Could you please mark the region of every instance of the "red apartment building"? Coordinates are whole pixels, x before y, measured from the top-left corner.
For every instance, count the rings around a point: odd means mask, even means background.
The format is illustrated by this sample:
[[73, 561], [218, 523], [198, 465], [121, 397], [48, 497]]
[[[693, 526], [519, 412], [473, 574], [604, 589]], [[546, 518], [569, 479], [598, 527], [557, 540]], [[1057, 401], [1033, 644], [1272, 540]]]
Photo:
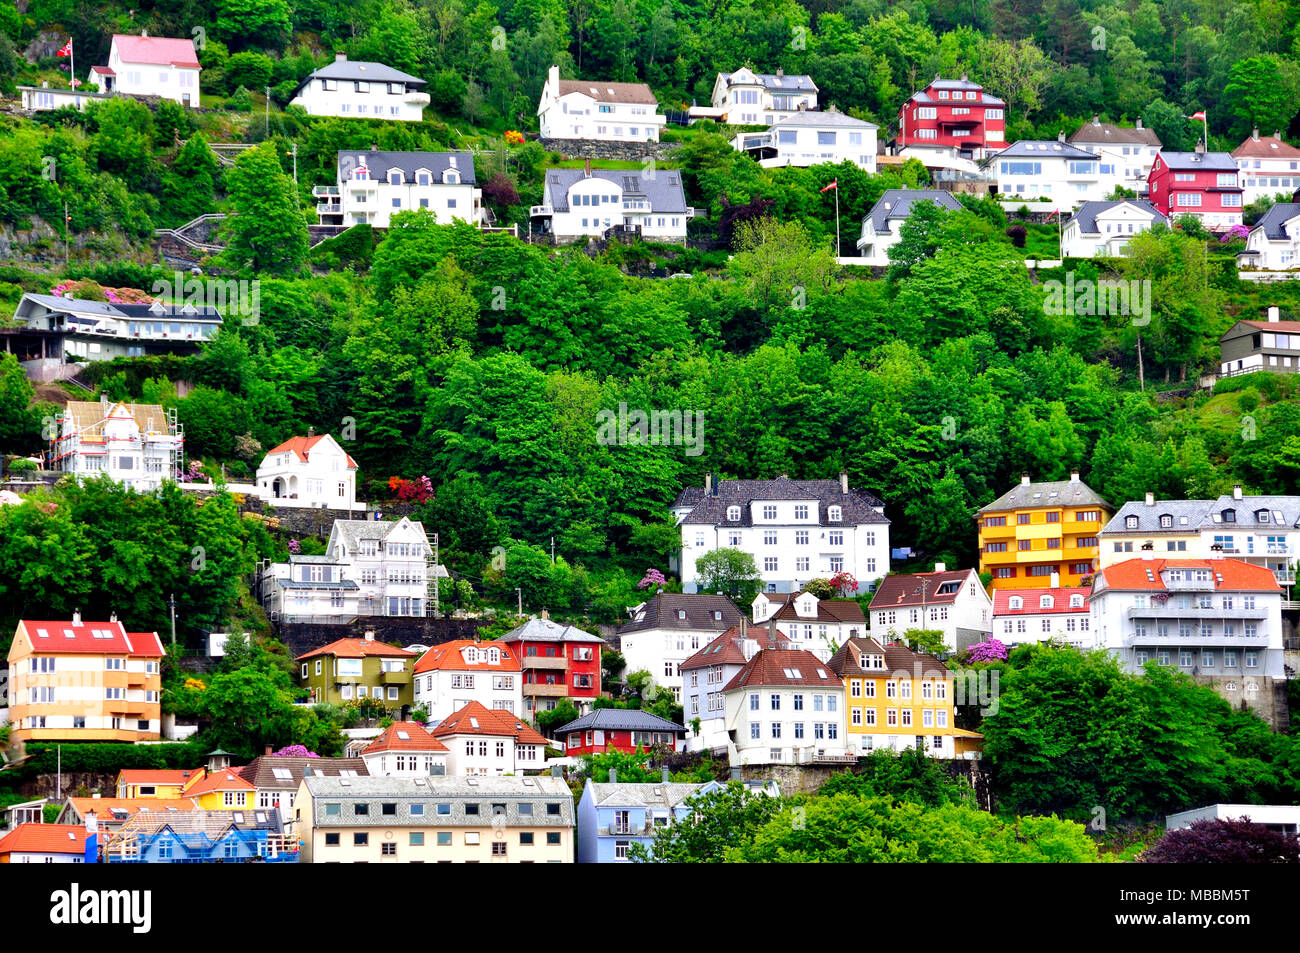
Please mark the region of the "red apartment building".
[[985, 93], [983, 87], [963, 75], [960, 80], [946, 80], [937, 75], [934, 81], [924, 89], [913, 94], [900, 109], [898, 120], [899, 130], [895, 142], [897, 148], [924, 148], [940, 150], [971, 160], [982, 159], [1005, 148], [1005, 104], [1003, 100]]
[[1149, 200], [1158, 210], [1172, 219], [1187, 214], [1195, 216], [1208, 228], [1222, 231], [1234, 225], [1242, 225], [1243, 190], [1240, 184], [1236, 160], [1227, 152], [1207, 153], [1199, 143], [1195, 152], [1161, 152], [1156, 156], [1148, 178]]
[[533, 719], [537, 710], [554, 709], [561, 698], [569, 698], [581, 713], [589, 711], [592, 701], [601, 694], [601, 651], [605, 643], [601, 638], [571, 626], [562, 625], [550, 620], [545, 610], [540, 618], [532, 619], [498, 639], [518, 660], [523, 674], [522, 692], [525, 718]]

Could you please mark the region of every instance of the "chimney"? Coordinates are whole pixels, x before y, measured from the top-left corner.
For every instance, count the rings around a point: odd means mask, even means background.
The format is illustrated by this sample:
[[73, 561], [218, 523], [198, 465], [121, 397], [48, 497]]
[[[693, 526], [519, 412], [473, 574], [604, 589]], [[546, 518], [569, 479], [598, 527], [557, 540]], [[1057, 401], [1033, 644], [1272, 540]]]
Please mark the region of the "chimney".
[[735, 781], [741, 781], [741, 771], [739, 766], [732, 766], [730, 769], [730, 780]]
[[1267, 320], [1271, 323], [1280, 321], [1280, 310], [1278, 306], [1269, 306], [1267, 313]]
[[712, 474], [706, 472], [704, 486], [706, 496], [710, 496], [712, 492]]
[[1098, 114], [1094, 114], [1092, 121], [1093, 125], [1100, 125], [1099, 116]]
[[963, 82], [967, 82], [968, 80], [968, 74], [964, 72], [961, 75], [961, 81]]
[[115, 623], [118, 621], [117, 616], [114, 610], [110, 615], [110, 622]]
[[1145, 495], [1145, 505], [1149, 507], [1153, 507], [1155, 502], [1154, 497], [1154, 492], [1148, 491]]
[[335, 62], [347, 62], [347, 53], [335, 53]]
[[141, 32], [141, 37], [144, 38], [148, 38], [148, 36], [147, 29], [142, 29]]
[[1206, 151], [1206, 143], [1202, 140], [1198, 140], [1194, 152], [1199, 155], [1204, 155]]
[[1063, 143], [1066, 141], [1065, 133], [1063, 129], [1058, 132], [1058, 142]]
[[1030, 485], [1030, 475], [1027, 473], [1022, 473], [1021, 478], [1021, 485], [1026, 486]]
[[558, 65], [552, 65], [548, 71], [547, 85], [553, 87], [556, 95], [558, 95], [558, 84], [560, 80]]
[[547, 608], [543, 607], [540, 616], [542, 620], [550, 620], [549, 612]]
[[840, 482], [842, 493], [843, 495], [847, 495], [849, 491], [847, 471], [842, 470], [840, 474]]
[[778, 67], [776, 71], [776, 76], [780, 77], [784, 76], [784, 71], [782, 67]]
[[1253, 128], [1251, 137], [1253, 141], [1259, 141], [1259, 129], [1257, 126]]
[[370, 152], [378, 152], [377, 143], [372, 141], [370, 145]]
[[79, 609], [74, 609], [71, 626], [78, 627], [82, 625], [81, 615]]
[[1279, 141], [1282, 141], [1282, 134], [1281, 130], [1276, 130], [1273, 137]]
[[662, 783], [666, 784], [670, 783], [670, 772], [668, 767], [665, 765], [661, 767], [661, 775]]
[[264, 748], [264, 756], [271, 756], [273, 748], [271, 744], [266, 744]]
[[87, 811], [85, 817], [85, 830], [88, 835], [97, 835], [98, 830], [97, 823], [97, 817], [96, 813], [93, 809]]
[[1050, 575], [1050, 588], [1055, 589], [1060, 587], [1060, 577], [1059, 572], [1053, 571]]
[[375, 637], [375, 630], [365, 630], [364, 635], [364, 641], [374, 641]]
[[1079, 471], [1076, 469], [1072, 469], [1070, 472], [1070, 483], [1079, 483]]
[[616, 769], [611, 767], [609, 770], [608, 774], [609, 784], [617, 784], [617, 773]]
[[1142, 549], [1142, 554], [1141, 558], [1144, 560], [1152, 560], [1154, 557], [1152, 548], [1145, 546]]
[[1239, 483], [1233, 486], [1233, 499], [1238, 501], [1242, 499], [1243, 496], [1242, 487]]
[[936, 562], [934, 566], [933, 572], [938, 573], [942, 573], [947, 571], [946, 563], [942, 562]]
[[1139, 130], [1144, 128], [1142, 119], [1139, 116], [1136, 121], [1135, 128]]
[[309, 426], [308, 431], [308, 437], [310, 438], [314, 436], [314, 426]]

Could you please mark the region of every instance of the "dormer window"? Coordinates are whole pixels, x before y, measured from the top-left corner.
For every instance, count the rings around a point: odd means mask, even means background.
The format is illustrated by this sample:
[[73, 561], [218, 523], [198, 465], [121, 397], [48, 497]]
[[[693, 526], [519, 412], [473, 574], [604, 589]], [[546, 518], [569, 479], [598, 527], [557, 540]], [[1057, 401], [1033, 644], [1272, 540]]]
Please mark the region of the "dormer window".
[[1139, 525], [1139, 518], [1132, 515], [1125, 518], [1125, 527], [1128, 529], [1137, 529]]
[[399, 170], [390, 170], [388, 174], [388, 181], [390, 185], [399, 185], [403, 184], [403, 173]]
[[1171, 528], [1173, 524], [1173, 519], [1172, 515], [1165, 514], [1160, 516], [1160, 524], [1161, 528]]
[[1236, 517], [1235, 509], [1226, 509], [1222, 511], [1222, 517], [1224, 522], [1231, 522], [1235, 523]]
[[1256, 521], [1262, 523], [1269, 523], [1269, 511], [1264, 509], [1256, 511]]
[[451, 169], [444, 172], [443, 179], [444, 184], [460, 184], [461, 181], [459, 172]]
[[738, 522], [741, 517], [741, 508], [738, 506], [729, 506], [727, 510], [727, 520], [733, 522]]
[[417, 174], [416, 179], [419, 186], [429, 186], [431, 181], [430, 173], [422, 171]]
[[1046, 609], [1050, 609], [1054, 607], [1054, 598], [1050, 595], [1044, 595], [1040, 597], [1040, 608]]
[[1083, 596], [1078, 594], [1075, 594], [1070, 597], [1070, 608], [1082, 608], [1084, 603]]
[[1009, 599], [1009, 608], [1013, 610], [1020, 610], [1023, 606], [1023, 599], [1017, 595]]
[[713, 615], [713, 619], [716, 621], [720, 621], [722, 618], [722, 612], [719, 610], [714, 610]]
[[687, 615], [686, 611], [683, 609], [678, 609], [677, 612], [677, 618], [680, 620], [685, 620]]
[[832, 506], [828, 507], [828, 522], [842, 522], [842, 508], [836, 504]]

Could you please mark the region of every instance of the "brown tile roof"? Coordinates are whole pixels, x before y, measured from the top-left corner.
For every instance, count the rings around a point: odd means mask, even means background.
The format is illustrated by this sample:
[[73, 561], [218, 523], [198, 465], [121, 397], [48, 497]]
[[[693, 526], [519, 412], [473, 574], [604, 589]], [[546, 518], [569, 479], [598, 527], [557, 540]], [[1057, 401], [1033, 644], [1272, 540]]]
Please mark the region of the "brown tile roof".
[[424, 725], [414, 722], [396, 722], [391, 725], [377, 738], [363, 750], [362, 755], [377, 754], [388, 751], [421, 751], [444, 752], [448, 750], [446, 746], [431, 735]]
[[771, 618], [781, 621], [802, 621], [810, 623], [819, 622], [850, 623], [857, 622], [865, 624], [866, 619], [859, 603], [855, 600], [833, 599], [820, 599], [817, 605], [817, 615], [813, 617], [799, 615], [793, 602], [788, 602], [775, 612]]
[[[660, 593], [647, 600], [637, 612], [616, 631], [619, 636], [651, 629], [671, 629], [721, 631], [739, 622], [743, 615], [727, 597], [715, 594]], [[685, 612], [685, 618], [679, 618], [679, 612]], [[715, 618], [715, 613], [719, 613], [722, 618]]]
[[723, 689], [724, 692], [742, 688], [762, 686], [787, 686], [838, 687], [840, 681], [831, 670], [812, 653], [805, 650], [777, 649], [763, 649], [753, 656]]
[[[913, 677], [949, 677], [952, 673], [942, 661], [929, 654], [914, 652], [901, 643], [882, 644], [873, 638], [856, 638], [847, 640], [826, 664], [840, 677], [885, 677], [903, 673]], [[884, 669], [863, 669], [859, 663], [859, 656], [864, 653], [868, 655], [884, 655]]]
[[1235, 158], [1278, 158], [1293, 159], [1300, 158], [1300, 149], [1287, 144], [1277, 136], [1252, 136], [1247, 138], [1230, 154]]
[[546, 739], [507, 710], [490, 710], [477, 701], [471, 702], [442, 721], [430, 732], [436, 738], [466, 734], [514, 737], [516, 743], [546, 745]]
[[1093, 143], [1138, 144], [1160, 147], [1162, 143], [1156, 133], [1150, 128], [1137, 128], [1121, 127], [1115, 124], [1093, 121], [1084, 123], [1068, 140], [1072, 143], [1082, 142]]
[[400, 657], [415, 657], [416, 653], [378, 641], [354, 638], [344, 638], [331, 643], [296, 657], [295, 661], [303, 661], [319, 656], [335, 656], [341, 658], [361, 658], [369, 656]]
[[[887, 576], [881, 581], [870, 603], [871, 611], [900, 607], [950, 604], [955, 601], [962, 587], [973, 574], [972, 569], [939, 572], [908, 574], [895, 574]], [[940, 594], [939, 590], [944, 584], [956, 582], [957, 586], [951, 592]]]
[[196, 804], [192, 798], [153, 798], [149, 797], [117, 798], [69, 797], [65, 806], [70, 805], [78, 817], [84, 820], [87, 812], [93, 810], [100, 823], [113, 823], [126, 819], [115, 812], [125, 812], [129, 815], [142, 811], [195, 810]]
[[[369, 774], [364, 761], [359, 758], [317, 758], [276, 755], [259, 756], [248, 764], [237, 769], [242, 777], [260, 789], [269, 788], [296, 789], [305, 775], [320, 776], [340, 776], [344, 770], [355, 771], [357, 776], [365, 777]], [[287, 769], [292, 775], [291, 781], [275, 777], [274, 769]]]
[[575, 93], [583, 94], [599, 102], [657, 105], [657, 100], [647, 84], [600, 81], [592, 80], [559, 80], [559, 95], [563, 96]]
[[[744, 664], [746, 660], [741, 644], [742, 638], [742, 628], [738, 624], [730, 628], [681, 663], [678, 670], [683, 670], [725, 664]], [[760, 648], [779, 648], [790, 644], [786, 634], [779, 629], [775, 629], [775, 636], [770, 635], [768, 627], [757, 626], [746, 624], [743, 637], [755, 641]]]

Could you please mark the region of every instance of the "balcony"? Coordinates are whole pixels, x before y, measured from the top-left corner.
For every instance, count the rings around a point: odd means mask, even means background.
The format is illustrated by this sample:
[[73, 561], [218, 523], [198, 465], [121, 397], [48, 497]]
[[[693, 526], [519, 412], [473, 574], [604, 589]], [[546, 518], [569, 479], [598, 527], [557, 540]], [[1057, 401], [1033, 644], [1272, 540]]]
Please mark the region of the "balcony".
[[530, 217], [548, 217], [554, 215], [554, 210], [552, 206], [548, 205], [535, 205], [530, 207]]
[[426, 106], [432, 101], [429, 93], [414, 91], [406, 93], [403, 97], [403, 102], [408, 105], [421, 107]]
[[524, 656], [521, 668], [528, 669], [562, 671], [567, 669], [569, 660], [565, 657]]
[[547, 684], [525, 683], [521, 686], [523, 696], [567, 698], [569, 691], [567, 684]]
[[337, 198], [340, 194], [340, 190], [338, 186], [327, 186], [319, 185], [312, 188], [312, 193], [313, 197], [321, 198], [322, 197], [330, 197]]
[[1166, 605], [1165, 606], [1131, 607], [1125, 612], [1128, 619], [1184, 619], [1211, 620], [1215, 619], [1264, 621], [1268, 619], [1269, 613], [1267, 609], [1261, 608], [1249, 609], [1237, 607], [1232, 609], [1195, 607], [1183, 608]]
[[131, 687], [143, 687], [151, 676], [150, 674], [143, 671], [132, 671], [128, 670], [126, 673], [126, 684]]
[[1014, 538], [1016, 534], [1016, 527], [1014, 523], [1009, 525], [995, 526], [984, 526], [980, 528], [980, 535], [983, 540], [999, 540]]
[[1294, 585], [1296, 581], [1296, 571], [1289, 569], [1284, 570], [1273, 570], [1275, 579], [1279, 585], [1287, 586]]
[[380, 680], [382, 684], [389, 685], [410, 684], [412, 677], [412, 673], [404, 670], [402, 671], [384, 671], [380, 673]]
[[337, 203], [318, 203], [316, 210], [318, 215], [327, 215], [331, 214], [338, 215], [342, 214], [342, 204]]
[[986, 552], [981, 554], [982, 561], [987, 565], [996, 566], [1011, 564], [1015, 564], [1018, 560], [1018, 551], [1004, 551], [1002, 552]]
[[1267, 648], [1271, 639], [1266, 633], [1253, 636], [1225, 636], [1221, 634], [1205, 637], [1197, 635], [1183, 636], [1176, 633], [1162, 636], [1149, 633], [1143, 636], [1125, 635], [1121, 641], [1125, 648], [1148, 646], [1167, 647], [1183, 647], [1195, 650], [1200, 648], [1211, 649], [1259, 648]]
[[1214, 582], [1212, 578], [1208, 578], [1204, 580], [1180, 580], [1165, 579], [1165, 585], [1168, 590], [1175, 591], [1213, 591], [1214, 587]]

